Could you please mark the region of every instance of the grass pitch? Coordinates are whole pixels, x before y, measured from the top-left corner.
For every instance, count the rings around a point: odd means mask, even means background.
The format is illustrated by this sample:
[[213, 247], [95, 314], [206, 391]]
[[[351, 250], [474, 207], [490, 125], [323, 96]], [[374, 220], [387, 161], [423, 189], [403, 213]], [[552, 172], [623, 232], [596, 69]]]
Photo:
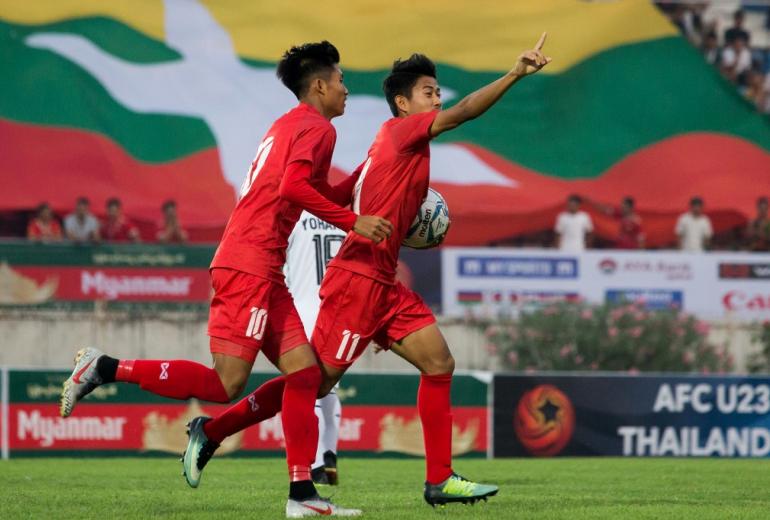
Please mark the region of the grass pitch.
[[[501, 488], [499, 495], [474, 506], [455, 504], [433, 510], [422, 499], [423, 462], [416, 459], [358, 459], [341, 457], [340, 462], [341, 486], [320, 491], [345, 506], [362, 508], [366, 519], [377, 519], [518, 518], [613, 519], [656, 518], [770, 518], [770, 460], [701, 459], [507, 459], [490, 461], [470, 459], [456, 461], [455, 469], [470, 478], [497, 483]], [[148, 518], [283, 519], [287, 487], [284, 462], [280, 459], [214, 459], [207, 467], [199, 489], [189, 489], [181, 476], [181, 464], [174, 458], [63, 459], [59, 458], [0, 461], [0, 518], [88, 518], [109, 519]]]

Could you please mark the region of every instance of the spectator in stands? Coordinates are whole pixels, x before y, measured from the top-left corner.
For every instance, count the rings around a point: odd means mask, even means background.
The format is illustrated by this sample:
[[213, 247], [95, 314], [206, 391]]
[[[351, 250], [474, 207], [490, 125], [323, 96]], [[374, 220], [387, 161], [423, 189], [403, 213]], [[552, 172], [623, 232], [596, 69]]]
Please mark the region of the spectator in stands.
[[596, 209], [618, 220], [618, 233], [616, 239], [612, 242], [612, 247], [619, 249], [644, 249], [645, 245], [645, 236], [642, 229], [641, 222], [641, 218], [635, 211], [635, 202], [632, 197], [627, 196], [622, 199], [619, 210], [611, 206], [598, 203], [592, 204]]
[[676, 235], [678, 236], [680, 249], [684, 251], [702, 251], [708, 247], [713, 232], [710, 220], [703, 212], [703, 200], [697, 196], [690, 199], [690, 210], [679, 217], [675, 229]]
[[752, 69], [747, 72], [747, 78], [746, 87], [742, 90], [745, 97], [754, 105], [759, 109], [760, 105], [763, 101], [764, 77], [760, 71]]
[[703, 44], [701, 48], [702, 53], [706, 61], [710, 64], [716, 66], [720, 65], [721, 59], [721, 51], [719, 47], [717, 35], [715, 31], [710, 31], [705, 35]]
[[614, 215], [619, 221], [619, 226], [618, 237], [615, 242], [614, 247], [621, 249], [644, 249], [645, 245], [645, 236], [642, 227], [642, 222], [641, 218], [635, 211], [635, 200], [628, 196], [623, 198], [619, 212], [615, 211]]
[[748, 249], [752, 251], [770, 251], [770, 218], [768, 215], [768, 198], [764, 196], [757, 199], [756, 205], [757, 215], [755, 219], [751, 220], [746, 231], [746, 236]]
[[567, 203], [567, 210], [558, 215], [554, 229], [557, 235], [558, 247], [561, 251], [577, 252], [585, 250], [590, 244], [593, 225], [590, 216], [583, 211], [579, 211], [582, 200], [578, 195], [573, 194], [569, 196]]
[[164, 243], [183, 243], [187, 241], [188, 237], [187, 233], [181, 226], [178, 219], [176, 202], [172, 200], [167, 200], [162, 206], [162, 210], [164, 221], [163, 225], [159, 229], [157, 233], [157, 241]]
[[104, 240], [109, 241], [128, 241], [137, 242], [141, 239], [137, 228], [126, 219], [122, 212], [122, 206], [121, 201], [117, 198], [112, 198], [107, 201], [106, 205], [107, 217], [101, 228], [101, 235]]
[[696, 10], [693, 6], [686, 6], [681, 4], [674, 6], [670, 14], [671, 20], [674, 23], [693, 45], [697, 46], [701, 45], [702, 22], [700, 10]]
[[721, 71], [732, 82], [742, 86], [747, 85], [748, 74], [752, 67], [752, 56], [746, 41], [742, 36], [738, 35], [732, 41], [722, 52], [721, 61]]
[[98, 220], [90, 213], [90, 201], [85, 197], [78, 197], [74, 212], [66, 216], [64, 220], [64, 232], [67, 239], [77, 243], [92, 242], [96, 242], [100, 240], [99, 228], [100, 226]]
[[47, 202], [42, 202], [36, 210], [36, 216], [29, 223], [27, 227], [27, 239], [34, 241], [47, 242], [60, 241], [62, 238], [62, 232], [61, 227], [54, 215], [50, 206]]
[[733, 16], [734, 25], [727, 29], [724, 34], [724, 42], [727, 47], [737, 39], [743, 39], [747, 47], [750, 42], [750, 33], [743, 28], [745, 13], [741, 10], [736, 10]]
[[761, 87], [756, 94], [754, 101], [759, 111], [764, 114], [770, 114], [770, 73], [767, 73], [762, 79]]

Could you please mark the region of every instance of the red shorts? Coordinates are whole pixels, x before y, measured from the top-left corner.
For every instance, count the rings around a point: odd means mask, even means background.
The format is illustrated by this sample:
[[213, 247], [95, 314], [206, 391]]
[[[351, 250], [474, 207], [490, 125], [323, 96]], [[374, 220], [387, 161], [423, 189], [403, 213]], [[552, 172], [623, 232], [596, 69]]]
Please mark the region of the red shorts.
[[210, 273], [214, 294], [211, 304], [208, 326], [208, 334], [211, 338], [211, 352], [238, 357], [252, 364], [260, 350], [274, 363], [283, 353], [308, 342], [300, 317], [295, 308], [292, 296], [286, 286], [245, 272], [222, 268], [213, 268]]
[[353, 364], [372, 340], [385, 348], [413, 333], [435, 323], [435, 317], [419, 295], [398, 282], [394, 285], [384, 284], [368, 277], [339, 268], [330, 268], [323, 280], [320, 290], [321, 305], [312, 338], [312, 344], [323, 363], [343, 369]]

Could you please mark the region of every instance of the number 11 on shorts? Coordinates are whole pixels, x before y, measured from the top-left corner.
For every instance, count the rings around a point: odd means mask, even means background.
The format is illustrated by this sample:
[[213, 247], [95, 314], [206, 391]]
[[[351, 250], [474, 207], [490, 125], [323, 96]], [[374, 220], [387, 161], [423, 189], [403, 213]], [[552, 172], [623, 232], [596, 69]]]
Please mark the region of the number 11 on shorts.
[[[336, 359], [342, 360], [344, 356], [346, 361], [350, 361], [354, 354], [360, 339], [360, 334], [353, 334], [348, 330], [344, 330], [342, 340], [336, 355]], [[350, 344], [349, 350], [348, 348], [348, 344]], [[345, 356], [346, 350], [347, 352], [347, 356]], [[352, 336], [352, 342], [351, 339], [351, 334]]]

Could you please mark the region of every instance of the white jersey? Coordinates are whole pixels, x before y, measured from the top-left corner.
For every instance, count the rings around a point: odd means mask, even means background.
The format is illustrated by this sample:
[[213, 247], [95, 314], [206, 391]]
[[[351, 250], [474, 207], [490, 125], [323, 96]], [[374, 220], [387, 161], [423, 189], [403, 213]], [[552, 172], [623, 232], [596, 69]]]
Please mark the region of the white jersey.
[[307, 212], [303, 212], [288, 240], [287, 259], [284, 269], [287, 285], [293, 297], [295, 306], [303, 323], [308, 339], [311, 337], [320, 306], [318, 291], [329, 261], [337, 254], [346, 235], [343, 231]]

